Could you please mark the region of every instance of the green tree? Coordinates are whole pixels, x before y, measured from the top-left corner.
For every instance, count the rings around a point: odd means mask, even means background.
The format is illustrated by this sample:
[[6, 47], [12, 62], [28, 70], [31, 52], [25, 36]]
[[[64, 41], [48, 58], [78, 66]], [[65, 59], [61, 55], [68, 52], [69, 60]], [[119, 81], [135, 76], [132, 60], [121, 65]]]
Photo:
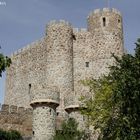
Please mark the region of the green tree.
[[78, 123], [74, 120], [76, 119], [70, 118], [68, 120], [63, 122], [62, 126], [62, 130], [58, 130], [56, 131], [56, 135], [54, 136], [54, 140], [82, 140], [80, 139], [84, 140], [87, 140], [87, 135], [84, 133], [86, 132], [80, 131], [77, 129], [78, 125]]
[[11, 59], [9, 57], [5, 56], [1, 53], [0, 54], [0, 78], [2, 76], [2, 72], [4, 72], [5, 71], [7, 67], [9, 67], [11, 63]]
[[133, 55], [128, 54], [124, 54], [121, 59], [115, 56], [112, 57], [114, 57], [116, 61], [116, 65], [110, 67], [110, 72], [108, 76], [104, 76], [100, 78], [97, 80], [91, 80], [83, 82], [85, 85], [89, 86], [91, 90], [94, 94], [93, 93], [93, 98], [85, 102], [87, 106], [87, 110], [82, 110], [82, 113], [88, 116], [89, 118], [90, 124], [94, 125], [96, 130], [96, 128], [100, 128], [101, 132], [101, 136], [100, 139], [105, 140], [140, 140], [140, 40], [139, 38], [136, 44], [135, 54]]

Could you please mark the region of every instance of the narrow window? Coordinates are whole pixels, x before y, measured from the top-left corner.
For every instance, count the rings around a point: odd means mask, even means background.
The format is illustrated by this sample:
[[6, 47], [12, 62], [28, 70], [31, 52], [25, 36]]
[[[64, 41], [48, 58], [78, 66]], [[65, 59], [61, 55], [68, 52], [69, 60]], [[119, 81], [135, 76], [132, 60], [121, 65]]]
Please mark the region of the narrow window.
[[59, 112], [57, 112], [57, 117], [59, 114]]
[[29, 84], [29, 88], [31, 88], [31, 84]]
[[33, 136], [35, 132], [33, 130], [32, 134], [33, 132]]
[[73, 34], [72, 36], [73, 40], [76, 40], [76, 36]]
[[49, 111], [51, 116], [51, 109]]
[[119, 24], [121, 22], [119, 18], [118, 21]]
[[31, 88], [31, 84], [29, 84], [29, 91], [28, 91], [30, 95]]
[[89, 62], [85, 62], [87, 68], [88, 66], [89, 68]]
[[103, 17], [103, 25], [105, 28], [106, 24], [106, 19], [107, 18]]

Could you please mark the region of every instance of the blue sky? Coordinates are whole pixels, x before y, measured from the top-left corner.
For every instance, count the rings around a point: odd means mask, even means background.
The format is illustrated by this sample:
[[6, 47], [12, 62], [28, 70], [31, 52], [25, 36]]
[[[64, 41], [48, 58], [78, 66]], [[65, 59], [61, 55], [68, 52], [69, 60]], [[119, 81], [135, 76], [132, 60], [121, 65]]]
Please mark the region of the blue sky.
[[[90, 11], [98, 8], [103, 9], [101, 8], [107, 7], [107, 0], [0, 0], [0, 44], [2, 48], [0, 51], [5, 54], [8, 55], [20, 48], [21, 48], [30, 43], [42, 37], [45, 33], [45, 27], [48, 22], [55, 19], [57, 20], [62, 19], [69, 21], [75, 27], [82, 28], [86, 28], [86, 18]], [[127, 49], [129, 53], [133, 53], [135, 47], [134, 43], [139, 36], [140, 38], [140, 0], [110, 0], [110, 8], [114, 7], [121, 11], [122, 15], [123, 15], [124, 31], [125, 48]], [[5, 74], [0, 80], [0, 102], [3, 102], [4, 91], [5, 81]]]

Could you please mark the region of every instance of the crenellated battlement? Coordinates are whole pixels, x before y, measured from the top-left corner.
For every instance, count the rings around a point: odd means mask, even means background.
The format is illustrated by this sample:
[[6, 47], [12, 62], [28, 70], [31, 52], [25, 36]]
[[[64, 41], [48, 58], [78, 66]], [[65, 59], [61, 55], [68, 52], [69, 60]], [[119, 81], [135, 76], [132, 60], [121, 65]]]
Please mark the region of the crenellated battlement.
[[22, 136], [29, 136], [29, 138], [32, 134], [32, 119], [31, 121], [33, 110], [30, 108], [28, 108], [20, 107], [12, 105], [3, 104], [1, 105], [0, 106], [0, 129], [6, 130], [7, 131], [12, 130], [16, 130], [20, 132]]
[[41, 43], [44, 39], [44, 37], [43, 37], [40, 39], [35, 41], [30, 44], [29, 44], [26, 46], [20, 49], [19, 49], [11, 54], [10, 58], [11, 56], [11, 58], [22, 53], [26, 51], [28, 51], [34, 47], [35, 47]]
[[112, 13], [122, 16], [121, 12], [118, 10], [114, 8], [109, 9], [111, 8], [104, 8], [102, 9], [95, 9], [95, 10], [90, 12], [89, 16], [86, 18], [90, 18], [88, 17], [90, 16], [98, 14], [107, 13]]
[[70, 34], [72, 34], [72, 29], [73, 27], [71, 26], [73, 25], [68, 22], [64, 20], [60, 20], [56, 21], [57, 20], [53, 20], [49, 22], [46, 26], [46, 35], [49, 36], [49, 35], [53, 36], [52, 33], [56, 34], [60, 34], [60, 32], [63, 32], [63, 34], [68, 31], [69, 31]]
[[113, 12], [121, 16], [122, 16], [121, 12], [118, 10], [114, 8], [112, 8], [112, 12]]
[[32, 110], [33, 109], [29, 108], [20, 107], [12, 105], [11, 105], [4, 104], [0, 105], [0, 114], [6, 113], [9, 114], [10, 113], [15, 114], [13, 113], [18, 114], [26, 114], [24, 113], [28, 114], [32, 114]]
[[61, 19], [59, 20], [51, 20], [47, 25], [47, 27], [50, 26], [57, 24], [67, 25], [68, 26], [72, 26], [71, 23], [70, 23], [67, 21]]

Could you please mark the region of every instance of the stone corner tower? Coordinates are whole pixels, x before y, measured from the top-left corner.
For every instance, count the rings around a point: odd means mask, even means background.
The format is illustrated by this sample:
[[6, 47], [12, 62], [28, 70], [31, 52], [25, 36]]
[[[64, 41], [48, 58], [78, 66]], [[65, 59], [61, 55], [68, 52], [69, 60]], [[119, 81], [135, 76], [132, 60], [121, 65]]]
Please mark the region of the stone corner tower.
[[123, 29], [122, 31], [122, 16], [121, 14], [117, 9], [113, 8], [112, 9], [108, 8], [105, 8], [101, 9], [97, 9], [91, 12], [90, 13], [88, 17], [87, 18], [88, 24], [88, 28], [87, 26], [88, 31], [94, 34], [98, 31], [106, 33], [107, 31], [110, 32], [114, 32], [116, 31], [122, 33]]
[[59, 104], [59, 92], [57, 88], [55, 87], [48, 87], [45, 85], [39, 84], [41, 85], [34, 85], [31, 87], [30, 100], [31, 101], [30, 104], [32, 106], [33, 110], [33, 125], [32, 123], [33, 129], [33, 134], [32, 139], [35, 140], [53, 140], [53, 136], [55, 135], [56, 121], [56, 108]]
[[116, 55], [121, 57], [123, 55], [124, 51], [123, 32], [122, 16], [120, 12], [116, 9], [112, 8], [113, 9], [105, 8], [101, 9], [97, 9], [90, 13], [88, 17], [87, 18], [87, 26], [88, 32], [92, 33], [95, 52], [95, 54], [93, 57], [93, 64], [95, 69], [93, 71], [94, 75], [94, 78], [98, 78], [99, 77], [103, 74], [105, 74], [109, 72], [107, 68], [108, 66], [113, 64], [114, 62], [113, 58], [112, 57], [112, 53]]

